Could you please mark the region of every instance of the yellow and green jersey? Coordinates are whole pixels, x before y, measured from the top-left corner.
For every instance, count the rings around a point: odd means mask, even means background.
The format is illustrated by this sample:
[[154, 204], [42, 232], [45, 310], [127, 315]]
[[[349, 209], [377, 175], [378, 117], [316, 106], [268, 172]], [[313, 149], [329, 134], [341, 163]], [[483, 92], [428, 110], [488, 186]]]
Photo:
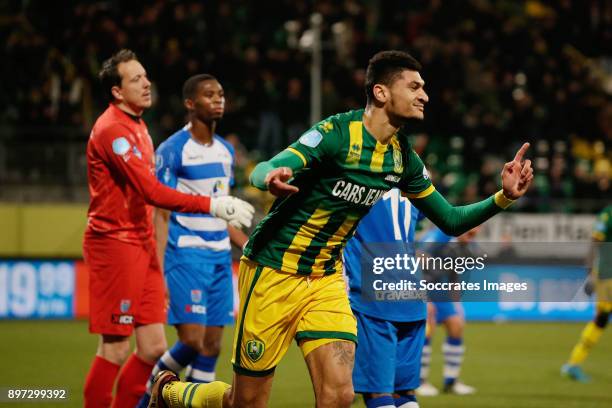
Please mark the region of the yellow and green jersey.
[[599, 214], [594, 225], [592, 235], [594, 240], [601, 242], [597, 255], [596, 264], [596, 269], [599, 279], [612, 279], [612, 244], [610, 244], [612, 241], [612, 205], [603, 209]]
[[397, 187], [410, 198], [422, 198], [432, 193], [434, 189], [422, 161], [410, 146], [405, 135], [397, 133], [388, 144], [383, 145], [370, 135], [362, 122], [364, 110], [356, 110], [332, 116], [315, 125], [287, 149], [303, 161], [304, 168], [296, 172], [291, 184], [299, 187], [299, 192], [285, 198], [280, 198], [275, 201], [268, 215], [258, 224], [250, 238], [244, 252], [248, 258], [263, 265], [285, 272], [307, 275], [324, 275], [341, 271], [341, 250], [352, 235], [359, 221], [382, 195], [393, 187]]

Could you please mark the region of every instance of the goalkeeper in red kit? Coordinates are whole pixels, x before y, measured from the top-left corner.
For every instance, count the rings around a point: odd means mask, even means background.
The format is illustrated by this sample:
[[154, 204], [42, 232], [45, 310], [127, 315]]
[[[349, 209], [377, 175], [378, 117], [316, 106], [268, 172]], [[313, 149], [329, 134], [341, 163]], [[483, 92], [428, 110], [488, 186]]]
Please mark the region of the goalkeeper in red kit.
[[[191, 213], [209, 213], [238, 228], [250, 226], [254, 208], [249, 204], [232, 196], [212, 197], [185, 194], [160, 184], [155, 177], [154, 148], [141, 114], [151, 106], [151, 84], [144, 68], [131, 50], [121, 50], [103, 63], [99, 76], [111, 99], [109, 106], [95, 123], [87, 145], [88, 178], [90, 197], [87, 228], [84, 239], [84, 258], [89, 267], [90, 313], [89, 331], [100, 335], [99, 346], [84, 385], [85, 407], [134, 407], [144, 392], [146, 382], [155, 363], [167, 348], [163, 326], [166, 314], [163, 276], [158, 264], [153, 234], [152, 215], [153, 207]], [[130, 356], [129, 338], [135, 331], [136, 349]], [[116, 381], [116, 394], [114, 400], [112, 393]]]

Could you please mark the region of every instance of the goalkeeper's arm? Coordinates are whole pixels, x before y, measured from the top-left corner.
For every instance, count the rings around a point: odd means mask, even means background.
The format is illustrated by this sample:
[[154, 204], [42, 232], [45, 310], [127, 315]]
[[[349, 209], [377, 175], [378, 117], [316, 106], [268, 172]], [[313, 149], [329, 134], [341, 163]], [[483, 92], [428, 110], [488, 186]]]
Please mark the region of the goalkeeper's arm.
[[490, 197], [477, 203], [461, 206], [453, 206], [438, 192], [435, 189], [432, 193], [422, 198], [411, 198], [411, 202], [420, 210], [436, 225], [445, 233], [449, 235], [458, 236], [481, 224], [510, 205], [514, 202], [505, 197], [501, 191]]

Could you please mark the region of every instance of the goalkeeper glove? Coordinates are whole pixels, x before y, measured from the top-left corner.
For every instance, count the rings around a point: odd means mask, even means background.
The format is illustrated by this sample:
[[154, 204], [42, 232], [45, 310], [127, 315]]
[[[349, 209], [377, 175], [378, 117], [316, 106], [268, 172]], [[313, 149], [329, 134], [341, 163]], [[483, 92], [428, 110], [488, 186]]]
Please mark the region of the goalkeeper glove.
[[218, 197], [210, 197], [210, 214], [216, 217], [227, 221], [232, 226], [237, 228], [250, 227], [254, 211], [255, 211], [253, 206], [245, 201], [232, 196], [222, 196]]

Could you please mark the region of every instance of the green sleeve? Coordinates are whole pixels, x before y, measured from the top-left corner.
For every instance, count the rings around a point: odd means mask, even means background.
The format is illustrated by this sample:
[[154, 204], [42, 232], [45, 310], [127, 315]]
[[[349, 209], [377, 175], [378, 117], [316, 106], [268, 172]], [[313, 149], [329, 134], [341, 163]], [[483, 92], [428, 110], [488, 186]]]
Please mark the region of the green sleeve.
[[428, 173], [422, 161], [415, 151], [411, 148], [407, 148], [407, 159], [405, 160], [404, 169], [401, 180], [398, 186], [400, 190], [406, 194], [410, 199], [419, 198], [429, 195], [434, 189]]
[[250, 176], [251, 185], [261, 190], [267, 190], [267, 187], [265, 183], [265, 179], [268, 173], [272, 170], [281, 167], [290, 167], [294, 172], [304, 167], [304, 162], [299, 156], [288, 150], [284, 150], [268, 161], [260, 162], [253, 170]]
[[411, 199], [411, 202], [420, 210], [436, 225], [445, 233], [449, 235], [458, 236], [481, 224], [504, 209], [499, 205], [505, 199], [497, 196], [502, 193], [500, 191], [497, 194], [479, 202], [462, 206], [452, 206], [438, 191], [433, 191], [432, 193], [422, 198]]

